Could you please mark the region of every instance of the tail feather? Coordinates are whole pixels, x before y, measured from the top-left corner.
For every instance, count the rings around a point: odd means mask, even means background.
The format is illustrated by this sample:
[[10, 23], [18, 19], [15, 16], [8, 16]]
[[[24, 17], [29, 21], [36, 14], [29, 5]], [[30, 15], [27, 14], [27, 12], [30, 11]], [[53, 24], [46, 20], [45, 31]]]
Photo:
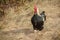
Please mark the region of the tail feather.
[[41, 13], [40, 14], [44, 21], [46, 21], [46, 18], [45, 11], [41, 11], [43, 12]]

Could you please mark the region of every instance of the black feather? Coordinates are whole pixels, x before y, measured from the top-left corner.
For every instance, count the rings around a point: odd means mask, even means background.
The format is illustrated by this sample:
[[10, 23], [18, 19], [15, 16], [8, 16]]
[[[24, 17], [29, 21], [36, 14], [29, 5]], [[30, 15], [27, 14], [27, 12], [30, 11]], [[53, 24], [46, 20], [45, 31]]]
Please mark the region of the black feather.
[[[33, 27], [34, 30], [42, 30], [44, 28], [43, 26], [44, 25], [43, 17], [46, 18], [45, 16], [46, 16], [44, 13], [39, 14], [41, 15], [40, 17], [38, 14], [33, 15], [31, 19], [31, 23], [32, 23]], [[43, 15], [43, 16], [42, 16]]]

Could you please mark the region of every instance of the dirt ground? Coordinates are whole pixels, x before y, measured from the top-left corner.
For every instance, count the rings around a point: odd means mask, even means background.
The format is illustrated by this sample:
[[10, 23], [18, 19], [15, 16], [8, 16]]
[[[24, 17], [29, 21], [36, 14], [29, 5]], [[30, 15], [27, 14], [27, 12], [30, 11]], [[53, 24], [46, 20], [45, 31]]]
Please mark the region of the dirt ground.
[[[2, 18], [0, 22], [0, 27], [2, 27], [0, 28], [1, 30], [0, 30], [0, 40], [60, 40], [60, 0], [45, 0], [45, 1], [40, 1], [40, 0], [37, 0], [33, 2], [36, 2], [37, 6], [39, 7], [40, 12], [42, 12], [44, 10], [47, 18], [47, 20], [45, 21], [44, 28], [42, 31], [37, 31], [37, 32], [35, 32], [33, 31], [33, 28], [31, 23], [31, 18], [33, 14], [33, 11], [32, 11], [32, 6], [29, 6], [27, 7], [27, 5], [29, 5], [29, 4], [26, 4], [26, 6], [23, 6], [23, 7], [22, 6], [16, 7], [15, 5], [14, 7], [9, 7], [9, 8], [5, 9], [5, 13], [6, 13], [5, 17]], [[30, 4], [34, 5], [32, 1]], [[2, 29], [1, 28], [2, 28]]]

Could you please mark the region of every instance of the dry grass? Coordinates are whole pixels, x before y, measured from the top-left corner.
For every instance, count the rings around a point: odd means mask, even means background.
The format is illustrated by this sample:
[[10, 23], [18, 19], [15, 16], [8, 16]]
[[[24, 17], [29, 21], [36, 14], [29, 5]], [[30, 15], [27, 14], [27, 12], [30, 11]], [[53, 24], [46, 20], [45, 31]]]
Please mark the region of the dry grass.
[[[33, 0], [33, 2], [26, 2], [23, 6], [19, 5], [21, 6], [12, 6], [14, 7], [9, 6], [8, 8], [3, 9], [5, 14], [5, 17], [3, 14], [4, 17], [0, 17], [0, 20], [2, 18], [2, 20], [0, 22], [0, 30], [1, 28], [0, 33], [0, 40], [60, 40], [60, 6], [59, 8], [60, 5], [58, 4], [59, 2], [59, 0], [48, 0], [44, 1], [44, 0], [43, 1], [39, 0], [41, 1], [36, 0], [36, 2]], [[44, 29], [41, 31], [39, 31], [36, 33], [33, 32], [31, 21], [31, 18], [33, 14], [33, 9], [34, 1], [40, 9], [40, 12], [44, 10], [46, 12], [47, 20], [45, 22]], [[55, 2], [56, 2], [56, 3], [55, 4]], [[3, 6], [3, 8], [4, 8], [4, 7]]]

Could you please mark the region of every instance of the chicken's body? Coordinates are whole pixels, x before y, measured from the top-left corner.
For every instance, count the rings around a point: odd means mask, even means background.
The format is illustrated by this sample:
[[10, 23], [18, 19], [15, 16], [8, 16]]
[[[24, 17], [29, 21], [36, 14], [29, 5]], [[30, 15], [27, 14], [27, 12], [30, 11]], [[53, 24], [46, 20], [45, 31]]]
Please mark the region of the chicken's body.
[[38, 30], [41, 31], [44, 27], [43, 28], [44, 22], [44, 21], [46, 17], [44, 16], [47, 16], [43, 14], [45, 14], [44, 10], [39, 16], [37, 10], [36, 8], [34, 14], [31, 19], [31, 24], [32, 22], [33, 28], [34, 30]]
[[33, 29], [36, 30], [42, 30], [43, 28], [44, 22], [42, 17], [36, 14], [37, 15], [35, 15], [31, 18], [31, 22], [33, 25]]

